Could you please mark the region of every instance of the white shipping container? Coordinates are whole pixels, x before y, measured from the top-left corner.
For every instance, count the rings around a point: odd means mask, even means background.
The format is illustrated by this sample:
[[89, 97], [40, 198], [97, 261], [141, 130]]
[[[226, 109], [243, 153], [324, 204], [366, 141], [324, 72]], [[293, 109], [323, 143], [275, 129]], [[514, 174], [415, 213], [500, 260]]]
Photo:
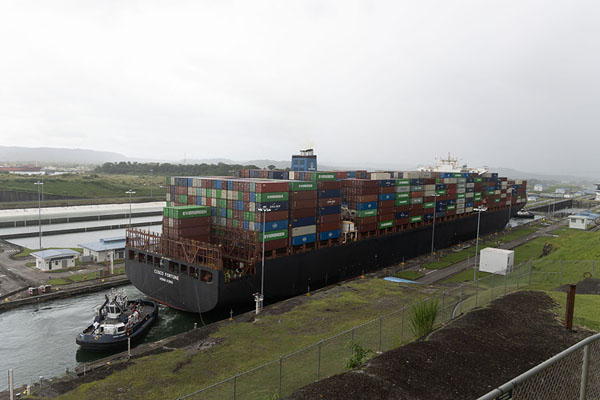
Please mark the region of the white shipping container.
[[372, 172], [371, 175], [371, 180], [378, 180], [387, 179], [391, 179], [391, 174], [387, 172]]
[[515, 180], [515, 184], [518, 185], [520, 185], [524, 182], [521, 180]]
[[457, 178], [443, 178], [443, 183], [448, 184], [456, 184], [457, 182]]
[[311, 226], [307, 226], [292, 228], [292, 237], [306, 235], [316, 233], [316, 225], [309, 225]]
[[472, 198], [474, 197], [474, 193], [472, 192], [467, 192], [469, 193], [465, 193], [465, 197], [468, 198]]
[[497, 195], [501, 194], [501, 190], [496, 190], [495, 189], [494, 194]]
[[421, 178], [421, 172], [415, 171], [410, 171], [406, 172], [403, 172], [403, 178], [406, 179], [417, 179]]
[[457, 191], [457, 193], [466, 193], [466, 188], [458, 188]]
[[345, 233], [355, 231], [354, 223], [350, 221], [342, 221], [341, 229], [343, 233]]
[[502, 193], [501, 196], [501, 198], [506, 198], [507, 196], [507, 194], [506, 193]]
[[483, 272], [489, 272], [489, 273], [505, 275], [509, 272], [512, 272], [514, 263], [514, 251], [495, 248], [486, 248], [480, 251], [480, 259], [479, 270]]
[[424, 171], [421, 172], [421, 177], [424, 178], [432, 178], [432, 172]]
[[469, 188], [474, 188], [474, 183], [472, 182], [468, 182], [470, 183], [466, 183], [466, 187]]
[[457, 186], [457, 188], [466, 188], [466, 183], [458, 183]]
[[410, 192], [410, 186], [406, 185], [407, 186], [395, 186], [395, 192], [398, 193], [406, 193]]
[[433, 184], [426, 184], [428, 185], [424, 185], [424, 190], [427, 191], [435, 191], [435, 186], [437, 185]]
[[462, 204], [463, 206], [465, 203], [465, 199], [456, 199], [456, 201], [457, 207]]
[[424, 193], [424, 197], [436, 196], [434, 195], [436, 194], [435, 190], [426, 190]]
[[466, 207], [465, 210], [465, 212], [471, 212], [473, 211], [473, 207]]

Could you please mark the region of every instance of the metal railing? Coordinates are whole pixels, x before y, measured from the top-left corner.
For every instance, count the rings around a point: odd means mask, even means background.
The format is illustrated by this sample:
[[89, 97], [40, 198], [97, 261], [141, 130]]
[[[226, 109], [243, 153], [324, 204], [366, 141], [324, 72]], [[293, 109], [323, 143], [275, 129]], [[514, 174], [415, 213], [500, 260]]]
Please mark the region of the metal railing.
[[[352, 355], [351, 345], [355, 343], [366, 349], [379, 353], [394, 349], [415, 339], [409, 326], [412, 305], [407, 305], [399, 310], [383, 315], [335, 335], [246, 371], [234, 375], [226, 379], [188, 394], [182, 395], [176, 399], [276, 399], [285, 397], [304, 386], [319, 380], [346, 371], [345, 365]], [[460, 314], [488, 304], [495, 299], [510, 293], [529, 288], [552, 288], [565, 283], [575, 283], [583, 278], [597, 276], [595, 261], [547, 261], [541, 260], [523, 263], [504, 275], [498, 274], [489, 274], [474, 281], [464, 282], [453, 288], [421, 301], [437, 299], [439, 303], [439, 312], [436, 322], [436, 328], [450, 321]], [[594, 368], [600, 369], [600, 364]], [[535, 396], [530, 398], [544, 398]]]
[[517, 377], [479, 398], [478, 400], [531, 399], [560, 400], [571, 399], [587, 400], [600, 398], [600, 333], [585, 339]]

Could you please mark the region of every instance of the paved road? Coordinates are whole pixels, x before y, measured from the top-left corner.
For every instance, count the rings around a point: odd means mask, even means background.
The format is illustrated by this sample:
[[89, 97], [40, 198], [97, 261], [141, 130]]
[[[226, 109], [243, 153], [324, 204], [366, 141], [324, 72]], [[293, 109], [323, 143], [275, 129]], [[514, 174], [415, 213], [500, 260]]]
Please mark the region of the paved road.
[[[474, 260], [470, 259], [452, 265], [446, 268], [438, 270], [433, 270], [423, 277], [417, 280], [420, 282], [426, 284], [431, 284], [470, 268], [472, 269], [474, 264]], [[563, 219], [539, 230], [530, 234], [510, 242], [505, 243], [496, 247], [503, 249], [512, 249], [538, 237], [544, 236], [548, 236], [550, 232], [566, 225], [567, 221]]]

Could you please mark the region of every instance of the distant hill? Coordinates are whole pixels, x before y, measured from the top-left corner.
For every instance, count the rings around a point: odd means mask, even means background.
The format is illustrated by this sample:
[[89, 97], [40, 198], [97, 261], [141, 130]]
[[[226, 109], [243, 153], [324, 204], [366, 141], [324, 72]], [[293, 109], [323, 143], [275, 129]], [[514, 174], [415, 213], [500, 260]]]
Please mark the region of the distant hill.
[[47, 147], [34, 148], [10, 146], [0, 146], [0, 163], [5, 162], [40, 163], [49, 164], [47, 163], [58, 164], [76, 164], [80, 165], [95, 164], [101, 164], [105, 162], [111, 162], [126, 161], [128, 158], [122, 154], [111, 152], [82, 149], [51, 148]]

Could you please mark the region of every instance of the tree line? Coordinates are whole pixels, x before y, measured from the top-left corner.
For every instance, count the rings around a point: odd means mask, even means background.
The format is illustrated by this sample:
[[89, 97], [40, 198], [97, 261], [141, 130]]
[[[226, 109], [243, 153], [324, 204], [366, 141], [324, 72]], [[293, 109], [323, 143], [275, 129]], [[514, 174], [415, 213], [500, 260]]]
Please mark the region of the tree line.
[[110, 174], [152, 174], [169, 176], [176, 175], [209, 176], [209, 175], [222, 176], [229, 176], [235, 174], [235, 172], [241, 169], [259, 169], [254, 165], [245, 165], [218, 163], [219, 164], [181, 164], [159, 163], [118, 162], [108, 162], [96, 168], [92, 172]]

